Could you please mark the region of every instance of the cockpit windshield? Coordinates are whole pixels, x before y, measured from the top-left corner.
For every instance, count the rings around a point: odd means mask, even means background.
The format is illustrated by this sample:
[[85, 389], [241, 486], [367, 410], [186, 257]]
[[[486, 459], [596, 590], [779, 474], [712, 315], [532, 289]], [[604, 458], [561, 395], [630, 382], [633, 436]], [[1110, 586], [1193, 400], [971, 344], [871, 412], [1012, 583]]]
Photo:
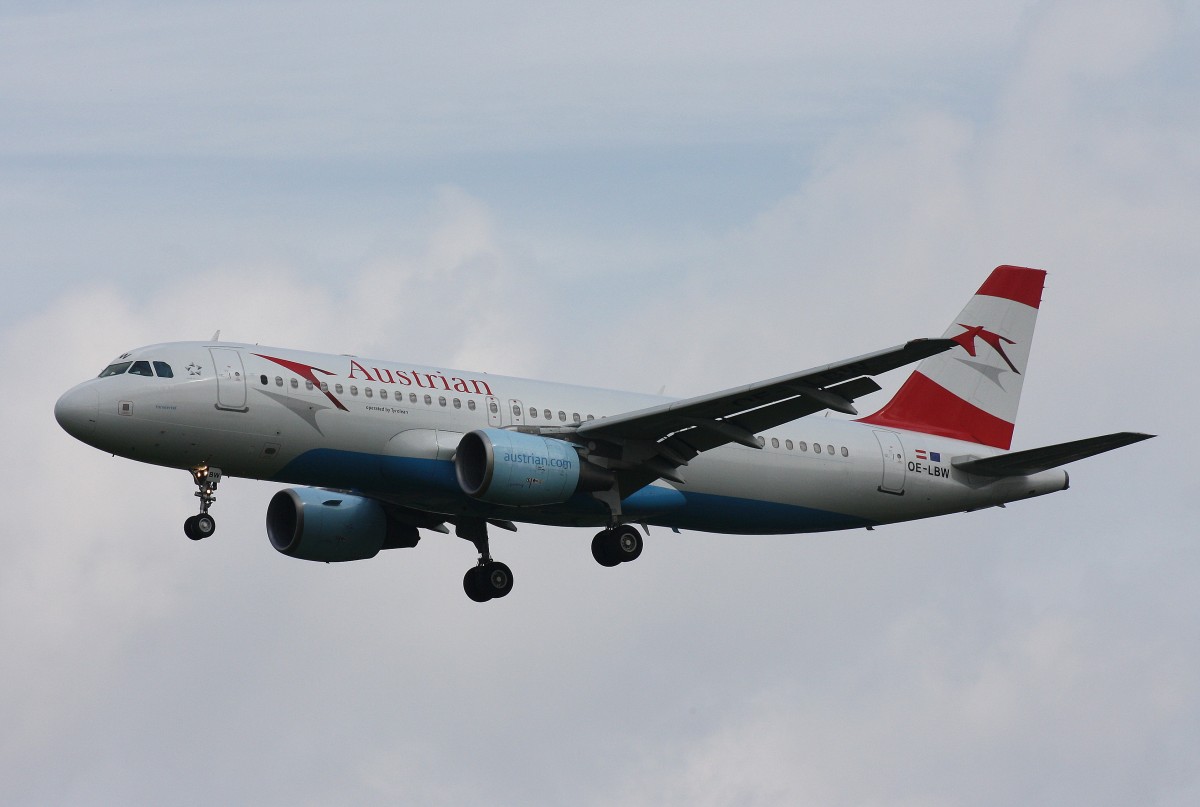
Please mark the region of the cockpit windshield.
[[127, 361], [112, 364], [104, 369], [99, 376], [101, 378], [122, 374], [126, 372], [132, 363]]
[[99, 378], [127, 374], [151, 377], [156, 375], [161, 378], [174, 378], [172, 367], [165, 362], [157, 361], [137, 360], [139, 361], [124, 361], [115, 363], [108, 366], [100, 373]]

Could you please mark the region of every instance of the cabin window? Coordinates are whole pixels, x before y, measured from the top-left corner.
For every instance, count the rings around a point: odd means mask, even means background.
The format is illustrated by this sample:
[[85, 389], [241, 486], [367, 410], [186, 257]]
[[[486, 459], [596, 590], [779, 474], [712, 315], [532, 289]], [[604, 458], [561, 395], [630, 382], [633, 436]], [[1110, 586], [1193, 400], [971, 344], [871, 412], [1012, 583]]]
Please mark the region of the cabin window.
[[468, 400], [467, 406], [469, 410], [474, 411], [476, 410], [476, 404], [474, 400]]
[[778, 438], [771, 438], [771, 442], [772, 448], [779, 449], [780, 445]]
[[349, 389], [351, 396], [358, 396], [358, 389], [356, 385], [351, 385]]
[[173, 378], [173, 372], [171, 367], [167, 363], [159, 361], [154, 361], [153, 364], [156, 373], [159, 377], [166, 378]]
[[514, 405], [512, 409], [513, 409], [513, 413], [515, 417], [521, 417], [521, 407], [518, 405]]
[[830, 445], [827, 445], [827, 450], [830, 456], [834, 456], [836, 452], [834, 446]]
[[388, 391], [385, 389], [381, 389], [379, 393], [379, 397], [384, 400], [388, 400]]
[[120, 362], [107, 366], [99, 376], [100, 378], [118, 375], [125, 373], [133, 362]]
[[299, 384], [297, 378], [290, 378], [290, 387], [294, 390], [298, 389]]
[[572, 419], [574, 423], [579, 423], [581, 422], [581, 418], [579, 414], [580, 413], [572, 413]]
[[595, 419], [593, 415], [591, 414], [587, 414], [586, 416], [586, 420], [590, 421]]
[[790, 451], [794, 449], [794, 444], [792, 440], [788, 439], [785, 442], [786, 449]]
[[453, 398], [453, 407], [456, 409], [461, 409], [462, 405], [461, 400], [457, 398]]
[[425, 405], [432, 405], [432, 399], [431, 395], [427, 394], [425, 395], [424, 396], [424, 401]]
[[814, 453], [818, 454], [822, 454], [822, 449], [820, 444], [814, 443], [813, 446]]
[[269, 380], [267, 376], [265, 375], [260, 375], [260, 383], [265, 386], [269, 384]]
[[841, 455], [844, 457], [848, 457], [849, 453], [847, 447], [843, 446], [842, 448], [841, 446]]
[[[282, 377], [276, 375], [275, 379], [275, 383], [277, 387], [282, 387], [283, 385], [283, 381]], [[339, 391], [340, 393], [340, 388]]]
[[760, 436], [756, 438], [758, 444], [760, 448], [765, 447], [766, 442], [764, 438]]
[[439, 406], [443, 407], [447, 406], [447, 399], [443, 396], [439, 396], [438, 403], [439, 401]]
[[529, 409], [529, 414], [530, 418], [535, 419], [538, 417], [538, 410], [534, 407], [531, 406]]
[[416, 404], [418, 401], [418, 396], [414, 393], [410, 393], [409, 398], [411, 404]]
[[369, 398], [373, 397], [373, 388], [364, 388], [364, 393], [365, 397]]
[[128, 371], [130, 374], [142, 376], [154, 376], [149, 363], [150, 362], [143, 360], [133, 362]]
[[798, 444], [798, 449], [802, 452], [807, 452], [808, 448], [806, 441], [800, 441]]
[[546, 420], [551, 420], [552, 418], [552, 414], [551, 410], [547, 409], [545, 409], [543, 414]]
[[307, 391], [311, 391], [314, 389], [314, 385], [312, 381], [306, 380], [305, 383], [305, 387]]
[[565, 411], [559, 410], [558, 415], [558, 417], [561, 422], [565, 422], [566, 420], [566, 415]]
[[493, 414], [498, 414], [498, 404], [494, 401], [489, 401], [489, 411]]

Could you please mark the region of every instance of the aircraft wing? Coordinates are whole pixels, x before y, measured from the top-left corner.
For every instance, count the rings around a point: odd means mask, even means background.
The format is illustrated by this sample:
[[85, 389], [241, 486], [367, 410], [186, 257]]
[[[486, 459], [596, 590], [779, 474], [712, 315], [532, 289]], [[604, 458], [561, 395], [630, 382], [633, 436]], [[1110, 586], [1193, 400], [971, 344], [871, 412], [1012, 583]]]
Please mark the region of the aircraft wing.
[[683, 482], [676, 470], [702, 452], [733, 442], [761, 449], [756, 433], [825, 409], [856, 415], [852, 400], [881, 388], [870, 377], [923, 359], [954, 347], [957, 343], [949, 339], [915, 339], [905, 344], [816, 368], [726, 390], [583, 423], [574, 432], [579, 440], [597, 443], [594, 452], [621, 476], [623, 496], [657, 477]]

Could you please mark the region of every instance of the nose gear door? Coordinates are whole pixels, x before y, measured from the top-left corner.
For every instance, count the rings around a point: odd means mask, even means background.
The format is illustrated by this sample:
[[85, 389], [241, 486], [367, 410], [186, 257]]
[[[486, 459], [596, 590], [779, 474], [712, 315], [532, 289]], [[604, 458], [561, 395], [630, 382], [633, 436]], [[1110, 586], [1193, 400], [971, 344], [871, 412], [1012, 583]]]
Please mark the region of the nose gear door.
[[210, 348], [217, 380], [217, 409], [245, 412], [249, 409], [246, 404], [247, 393], [244, 370], [240, 354], [237, 350], [226, 348]]

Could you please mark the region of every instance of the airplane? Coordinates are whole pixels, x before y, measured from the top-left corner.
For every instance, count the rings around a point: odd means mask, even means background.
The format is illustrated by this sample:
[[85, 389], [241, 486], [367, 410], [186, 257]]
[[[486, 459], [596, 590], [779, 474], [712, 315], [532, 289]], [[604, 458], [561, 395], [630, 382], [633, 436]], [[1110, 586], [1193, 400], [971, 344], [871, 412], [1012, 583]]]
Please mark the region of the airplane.
[[[473, 543], [480, 557], [463, 577], [464, 592], [477, 603], [504, 597], [513, 589], [513, 571], [490, 555], [489, 526], [515, 532], [516, 522], [599, 529], [590, 546], [596, 562], [610, 568], [639, 558], [650, 526], [728, 534], [775, 534], [857, 529], [997, 506], [1069, 488], [1062, 465], [1153, 437], [1127, 431], [1020, 451], [1009, 451], [1046, 272], [1032, 267], [996, 267], [941, 338], [926, 338], [819, 367], [695, 397], [677, 399], [383, 360], [217, 341], [157, 344], [122, 353], [99, 374], [62, 394], [53, 413], [68, 434], [112, 455], [190, 471], [200, 512], [186, 519], [183, 532], [194, 541], [213, 534], [215, 490], [225, 477], [255, 478], [296, 485], [276, 492], [266, 508], [266, 532], [275, 550], [294, 558], [329, 563], [373, 558], [383, 549], [416, 547], [423, 530], [454, 534]], [[881, 388], [873, 376], [919, 361], [893, 397], [875, 413], [861, 417], [852, 402]], [[833, 410], [851, 418], [813, 417]]]

